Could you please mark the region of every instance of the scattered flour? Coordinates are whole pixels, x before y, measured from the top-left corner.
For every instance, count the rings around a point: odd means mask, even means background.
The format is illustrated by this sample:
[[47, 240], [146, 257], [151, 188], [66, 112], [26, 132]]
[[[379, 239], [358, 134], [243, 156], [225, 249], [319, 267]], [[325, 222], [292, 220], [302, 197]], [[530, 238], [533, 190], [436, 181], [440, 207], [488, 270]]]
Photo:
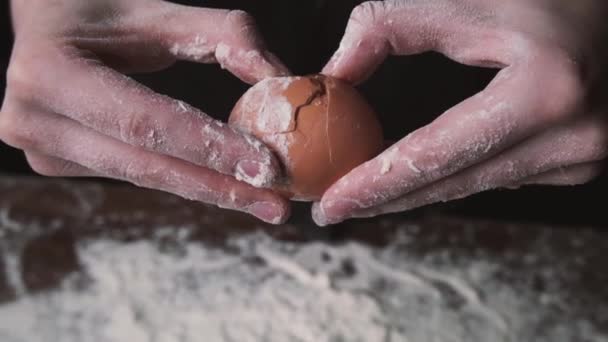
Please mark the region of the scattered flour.
[[256, 123], [257, 129], [261, 132], [266, 132], [276, 134], [289, 132], [295, 119], [295, 111], [288, 99], [284, 96], [274, 96], [270, 97], [266, 92]]
[[[225, 127], [223, 123], [219, 122], [215, 122], [212, 124], [205, 124], [202, 129], [203, 142], [206, 149], [207, 165], [216, 169], [218, 169], [222, 163], [221, 154], [217, 147], [221, 147], [226, 139], [219, 129]], [[252, 177], [245, 172], [239, 164], [237, 164], [235, 177], [239, 180], [247, 183], [256, 187], [266, 187], [273, 182], [274, 174], [272, 168], [271, 154], [267, 154], [265, 158], [258, 160], [259, 170], [256, 176]], [[246, 142], [250, 145], [253, 150], [260, 152], [264, 147], [261, 142], [254, 139], [251, 136], [245, 135]], [[216, 148], [210, 149], [213, 144]]]
[[290, 148], [293, 138], [287, 133], [294, 129], [295, 119], [295, 109], [288, 100], [282, 93], [287, 89], [294, 80], [299, 80], [299, 77], [277, 77], [264, 79], [245, 93], [241, 102], [243, 106], [242, 111], [246, 113], [258, 112], [257, 120], [244, 120], [239, 124], [247, 126], [241, 127], [244, 131], [251, 132], [258, 132], [265, 133], [260, 139], [269, 146], [275, 149], [283, 164], [289, 166], [291, 162], [288, 157]]
[[223, 43], [221, 43], [217, 45], [215, 53], [216, 58], [222, 68], [226, 68], [226, 62], [227, 64], [231, 57], [232, 59], [231, 53], [232, 49], [227, 45]]
[[[372, 298], [366, 295], [332, 290], [323, 286], [312, 286], [308, 279], [314, 279], [302, 267], [300, 276], [293, 276], [299, 270], [268, 250], [259, 252], [261, 258], [268, 261], [270, 266], [256, 265], [240, 257], [190, 244], [179, 254], [160, 253], [156, 246], [146, 242], [125, 244], [108, 241], [101, 241], [79, 247], [79, 253], [90, 280], [89, 286], [83, 290], [76, 290], [77, 276], [59, 291], [14, 303], [0, 308], [0, 336], [3, 341], [53, 342], [118, 341], [138, 342], [167, 341], [329, 341], [337, 338], [352, 341], [382, 341], [386, 330], [381, 322], [382, 312]], [[275, 273], [273, 267], [292, 271]]]
[[270, 156], [268, 156], [266, 160], [258, 163], [258, 173], [253, 177], [246, 173], [239, 163], [236, 168], [236, 172], [235, 176], [237, 180], [245, 182], [255, 187], [262, 188], [267, 187], [271, 185], [274, 177], [273, 171], [272, 173]]
[[183, 44], [176, 43], [171, 47], [170, 52], [175, 56], [179, 58], [184, 58], [201, 62], [208, 63], [212, 63], [216, 61], [215, 52], [215, 46], [209, 43], [205, 38], [200, 36], [196, 36], [194, 40], [190, 42]]
[[168, 247], [150, 239], [127, 243], [108, 239], [100, 239], [78, 242], [77, 252], [84, 271], [67, 278], [59, 289], [36, 295], [24, 296], [13, 302], [0, 306], [0, 339], [4, 342], [118, 342], [269, 341], [318, 341], [491, 342], [513, 341], [558, 342], [571, 341], [572, 335], [558, 329], [546, 338], [525, 338], [527, 331], [535, 332], [533, 324], [543, 309], [535, 306], [524, 293], [498, 282], [492, 277], [500, 266], [491, 262], [478, 260], [456, 264], [449, 258], [412, 259], [404, 251], [392, 248], [376, 249], [353, 243], [333, 247], [322, 243], [296, 244], [275, 241], [260, 233], [231, 240], [227, 249], [217, 249], [187, 240], [188, 235], [177, 229], [169, 228], [156, 233], [162, 239], [175, 234], [177, 243]]
[[404, 160], [407, 164], [408, 168], [415, 174], [419, 174], [423, 172], [414, 164], [414, 161], [408, 158], [404, 158]]
[[395, 162], [399, 156], [400, 152], [400, 150], [398, 146], [394, 146], [387, 152], [382, 154], [380, 158], [380, 175], [384, 175], [388, 173], [392, 170], [393, 166], [393, 162]]
[[213, 127], [212, 127], [210, 123], [208, 123], [203, 126], [202, 131], [203, 138], [208, 140], [215, 141], [222, 143], [224, 139], [222, 132], [220, 132], [217, 128]]
[[243, 95], [242, 104], [249, 106], [242, 109], [247, 113], [258, 112], [257, 118], [259, 119], [251, 123], [255, 127], [250, 127], [249, 131], [254, 129], [260, 132], [269, 133], [275, 133], [288, 132], [293, 124], [295, 110], [285, 96], [281, 95], [296, 78], [268, 78], [262, 81]]
[[287, 134], [277, 134], [273, 135], [268, 135], [264, 137], [264, 141], [275, 148], [278, 152], [278, 156], [281, 160], [283, 164], [288, 166], [288, 167], [292, 165], [292, 161], [289, 156], [289, 151], [293, 142], [294, 138]]
[[182, 101], [177, 100], [177, 111], [181, 113], [185, 113], [190, 111], [189, 110], [186, 104]]
[[380, 174], [383, 175], [384, 175], [391, 171], [392, 167], [392, 161], [388, 158], [384, 157], [381, 161], [381, 167]]

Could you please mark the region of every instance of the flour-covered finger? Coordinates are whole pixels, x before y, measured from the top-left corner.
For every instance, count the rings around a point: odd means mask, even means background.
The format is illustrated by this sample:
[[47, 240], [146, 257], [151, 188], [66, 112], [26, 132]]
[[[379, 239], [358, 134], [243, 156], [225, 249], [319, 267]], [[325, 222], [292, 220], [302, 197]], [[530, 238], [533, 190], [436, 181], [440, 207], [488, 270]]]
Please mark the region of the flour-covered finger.
[[259, 187], [268, 187], [281, 173], [279, 164], [271, 151], [255, 138], [240, 133], [220, 122], [214, 120], [199, 110], [183, 102], [159, 94], [129, 78], [93, 60], [65, 58], [65, 52], [57, 49], [50, 49], [45, 58], [54, 65], [53, 69], [38, 70], [35, 63], [22, 64], [18, 63], [12, 65], [10, 74], [12, 91], [21, 94], [37, 94], [37, 99], [25, 98], [12, 99], [13, 102], [26, 103], [30, 106], [46, 108], [50, 111], [64, 115], [92, 129], [133, 146], [180, 159], [230, 175]]
[[[515, 65], [502, 70], [494, 81], [482, 92], [470, 98], [443, 114], [432, 123], [414, 132], [374, 159], [357, 168], [335, 184], [326, 193], [312, 212], [318, 224], [325, 225], [339, 222], [364, 209], [380, 206], [483, 161], [520, 142], [539, 131], [573, 116], [580, 101], [581, 85], [572, 73], [567, 62], [547, 59], [543, 65], [534, 65], [534, 75], [530, 74], [529, 66]], [[549, 91], [552, 97], [544, 96]]]
[[389, 213], [405, 211], [439, 202], [444, 202], [462, 198], [485, 191], [500, 188], [511, 188], [529, 184], [564, 185], [580, 184], [588, 181], [598, 174], [602, 166], [599, 161], [608, 156], [608, 128], [603, 117], [596, 116], [582, 119], [576, 122], [551, 130], [527, 140], [491, 159], [436, 182], [383, 205], [362, 210], [353, 214], [353, 217], [369, 217]]
[[430, 51], [437, 51], [461, 63], [482, 66], [508, 66], [510, 57], [506, 47], [510, 44], [503, 33], [499, 31], [492, 25], [485, 25], [471, 17], [471, 10], [463, 2], [453, 1], [367, 1], [356, 7], [353, 11], [338, 49], [324, 68], [323, 73], [355, 83], [361, 82], [368, 78], [389, 55], [410, 55]]
[[64, 116], [46, 112], [26, 113], [3, 115], [0, 124], [0, 131], [5, 141], [13, 146], [26, 150], [31, 150], [79, 165], [94, 172], [100, 176], [127, 181], [143, 187], [165, 191], [190, 199], [216, 205], [225, 208], [247, 212], [265, 221], [276, 224], [283, 222], [289, 217], [289, 204], [282, 198], [269, 190], [255, 188], [232, 177], [176, 158], [152, 152], [125, 143], [81, 125], [77, 122]]
[[268, 50], [256, 27], [254, 18], [250, 15], [243, 11], [190, 7], [164, 2], [160, 11], [143, 19], [135, 18], [133, 24], [142, 34], [150, 36], [150, 40], [156, 40], [177, 59], [206, 63], [219, 63], [225, 68], [244, 81], [252, 84], [268, 77], [285, 76], [291, 73], [278, 58]]

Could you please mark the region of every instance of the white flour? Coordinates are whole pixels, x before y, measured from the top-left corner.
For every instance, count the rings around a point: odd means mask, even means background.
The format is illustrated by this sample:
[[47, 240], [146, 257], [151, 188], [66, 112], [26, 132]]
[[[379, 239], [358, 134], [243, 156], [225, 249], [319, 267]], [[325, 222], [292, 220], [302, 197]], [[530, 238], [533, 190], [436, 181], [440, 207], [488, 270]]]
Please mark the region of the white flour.
[[192, 60], [209, 63], [212, 63], [216, 61], [215, 52], [215, 46], [211, 44], [203, 37], [197, 35], [194, 40], [190, 42], [185, 44], [181, 44], [177, 43], [173, 45], [170, 51], [173, 55], [179, 58], [186, 58]]
[[292, 128], [293, 122], [295, 118], [295, 110], [287, 98], [282, 94], [289, 86], [294, 81], [301, 78], [287, 77], [269, 78], [263, 80], [247, 91], [243, 96], [242, 102], [243, 112], [248, 113], [258, 112], [255, 121], [251, 123], [254, 127], [247, 127], [250, 131], [255, 130], [261, 132], [272, 134], [283, 133], [289, 132]]
[[[541, 316], [544, 309], [535, 305], [525, 294], [493, 281], [492, 276], [499, 266], [482, 261], [456, 265], [441, 257], [415, 261], [393, 248], [377, 250], [353, 243], [332, 247], [322, 244], [301, 245], [277, 242], [258, 234], [230, 241], [230, 253], [189, 241], [167, 249], [151, 241], [127, 243], [109, 240], [97, 240], [78, 244], [78, 254], [86, 274], [74, 275], [57, 291], [26, 297], [0, 307], [0, 340], [4, 342], [107, 342], [280, 341], [388, 341], [431, 342], [572, 341], [572, 331], [549, 331], [546, 338], [527, 334], [534, 330], [535, 318]], [[184, 239], [185, 233], [171, 233]]]
[[284, 133], [289, 132], [292, 123], [295, 119], [295, 114], [291, 104], [287, 98], [279, 95], [280, 96], [274, 96], [270, 100], [268, 96], [266, 96], [261, 106], [256, 123], [256, 127], [259, 132], [267, 132], [273, 134]]
[[289, 150], [293, 142], [293, 137], [288, 133], [295, 128], [295, 109], [287, 98], [283, 94], [292, 82], [302, 79], [299, 77], [277, 77], [275, 78], [267, 78], [261, 81], [245, 93], [241, 101], [242, 109], [243, 113], [253, 113], [257, 111], [256, 120], [244, 120], [241, 124], [247, 126], [243, 127], [246, 132], [256, 132], [263, 133], [260, 139], [277, 151], [282, 163], [288, 166], [292, 164], [289, 155]]

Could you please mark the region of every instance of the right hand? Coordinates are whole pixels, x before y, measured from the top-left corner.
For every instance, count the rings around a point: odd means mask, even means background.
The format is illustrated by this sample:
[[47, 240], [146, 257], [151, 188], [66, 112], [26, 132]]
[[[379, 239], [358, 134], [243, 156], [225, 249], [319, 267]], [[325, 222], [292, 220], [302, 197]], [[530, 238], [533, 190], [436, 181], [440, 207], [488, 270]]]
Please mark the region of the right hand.
[[387, 0], [365, 2], [354, 10], [339, 48], [322, 73], [355, 83], [363, 81], [390, 55], [413, 55], [434, 50], [462, 64], [483, 67], [496, 67], [502, 69], [485, 89], [438, 116], [433, 122], [410, 133], [374, 159], [356, 168], [328, 189], [320, 202], [313, 205], [313, 217], [319, 225], [335, 224], [354, 217], [371, 217], [389, 213], [402, 212], [430, 204], [460, 199], [477, 193], [500, 188], [515, 188], [528, 184], [551, 185], [570, 185], [586, 183], [601, 173], [608, 154], [608, 121], [603, 74], [607, 69], [605, 43], [607, 0]]
[[180, 59], [203, 63], [218, 63], [244, 81], [254, 83], [266, 77], [284, 75], [289, 72], [273, 55], [266, 51], [250, 17], [245, 12], [188, 7], [157, 0], [33, 0], [12, 2], [15, 44], [7, 75], [7, 91], [0, 115], [0, 139], [12, 146], [24, 150], [30, 164], [37, 173], [50, 176], [97, 176], [124, 180], [144, 187], [162, 190], [190, 199], [250, 213], [267, 222], [282, 223], [289, 217], [289, 203], [277, 194], [264, 188], [270, 186], [280, 174], [279, 164], [269, 149], [253, 138], [239, 133], [183, 102], [158, 94], [129, 78], [123, 73], [159, 71]]

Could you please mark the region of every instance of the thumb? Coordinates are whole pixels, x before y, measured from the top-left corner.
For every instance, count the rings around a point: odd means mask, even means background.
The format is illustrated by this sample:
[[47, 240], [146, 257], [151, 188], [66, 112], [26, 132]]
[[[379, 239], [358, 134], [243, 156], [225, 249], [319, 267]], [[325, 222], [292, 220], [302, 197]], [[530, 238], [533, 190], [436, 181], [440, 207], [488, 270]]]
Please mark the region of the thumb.
[[468, 11], [457, 2], [446, 1], [368, 1], [356, 7], [352, 13], [339, 48], [324, 68], [322, 73], [356, 83], [360, 83], [370, 76], [389, 55], [412, 55], [432, 50], [440, 52], [449, 57], [465, 64], [477, 65], [484, 61], [496, 59], [493, 51], [501, 50], [494, 47], [501, 46], [487, 38], [493, 35], [487, 34], [488, 28], [481, 27], [468, 17]]
[[352, 12], [343, 37], [337, 50], [321, 73], [355, 83], [360, 83], [369, 77], [383, 62], [390, 53], [390, 44], [388, 40], [385, 3], [381, 1], [375, 1], [364, 3], [356, 7]]
[[141, 29], [151, 35], [151, 39], [156, 40], [161, 47], [177, 59], [201, 63], [218, 63], [239, 78], [248, 83], [254, 83], [268, 77], [288, 75], [289, 71], [274, 54], [268, 51], [256, 27], [255, 20], [246, 12], [238, 10], [227, 10], [191, 7], [169, 3], [165, 3], [158, 15], [149, 17], [144, 20]]

